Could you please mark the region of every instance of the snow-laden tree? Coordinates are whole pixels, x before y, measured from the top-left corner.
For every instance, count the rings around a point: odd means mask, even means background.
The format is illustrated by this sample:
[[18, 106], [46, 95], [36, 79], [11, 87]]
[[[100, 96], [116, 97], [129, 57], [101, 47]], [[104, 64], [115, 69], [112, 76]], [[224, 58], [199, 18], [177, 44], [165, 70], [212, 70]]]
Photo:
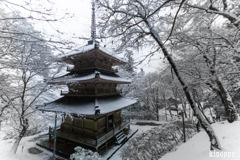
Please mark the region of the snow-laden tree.
[[127, 64], [122, 67], [133, 76], [135, 73], [134, 74], [136, 67], [134, 64], [133, 53], [134, 52], [130, 50], [126, 50], [126, 52], [125, 56], [127, 59]]
[[[151, 54], [161, 51], [169, 63], [176, 77], [181, 85], [187, 99], [190, 105], [209, 137], [211, 145], [210, 146], [211, 149], [221, 149], [221, 147], [217, 137], [213, 129], [210, 124], [206, 120], [196, 105], [192, 95], [189, 90], [189, 87], [185, 80], [180, 73], [178, 68], [172, 56], [169, 48], [165, 44], [163, 39], [167, 40], [162, 31], [163, 25], [161, 25], [164, 19], [164, 12], [161, 14], [165, 7], [166, 7], [165, 11], [167, 11], [169, 6], [171, 6], [171, 0], [162, 1], [156, 0], [149, 0], [145, 1], [139, 0], [127, 0], [123, 1], [107, 0], [98, 0], [98, 4], [102, 12], [104, 12], [102, 15], [102, 22], [99, 24], [102, 28], [102, 32], [113, 36], [118, 38], [115, 39], [120, 42], [118, 46], [121, 47], [128, 47], [137, 48], [145, 46], [148, 46], [152, 48]], [[184, 0], [178, 5], [179, 10], [184, 2]], [[178, 11], [175, 12], [171, 12], [177, 15]]]
[[[195, 71], [192, 77], [198, 75], [194, 79], [200, 84], [206, 84], [220, 97], [228, 118], [228, 122], [233, 122], [236, 118], [235, 106], [232, 101], [232, 99], [228, 91], [229, 85], [232, 82], [230, 73], [236, 75], [239, 71], [238, 63], [235, 61], [238, 56], [239, 40], [238, 36], [239, 34], [239, 29], [233, 26], [229, 25], [229, 17], [226, 15], [234, 10], [236, 11], [238, 7], [232, 8], [231, 11], [224, 10], [224, 17], [220, 14], [214, 14], [211, 12], [206, 11], [190, 5], [191, 1], [187, 1], [189, 2], [184, 4], [184, 9], [181, 14], [177, 15], [179, 20], [175, 21], [174, 29], [171, 33], [172, 37], [169, 37], [173, 51], [179, 55], [186, 54], [182, 59], [186, 58], [196, 63], [192, 65]], [[204, 2], [206, 3], [199, 4], [195, 3], [194, 6], [200, 6], [204, 4], [205, 7], [209, 5], [210, 6], [209, 10], [213, 9], [215, 5], [221, 8], [222, 2], [216, 1], [212, 5], [209, 0]], [[175, 17], [169, 15], [168, 18], [174, 20]], [[232, 2], [230, 1], [226, 1], [226, 5]], [[186, 71], [190, 71], [191, 69], [186, 67]], [[190, 63], [181, 63], [187, 65]]]
[[[6, 119], [11, 127], [13, 127], [14, 131], [17, 135], [16, 140], [13, 146], [12, 151], [16, 153], [18, 145], [29, 127], [33, 123], [31, 120], [31, 116], [35, 111], [35, 103], [40, 99], [42, 94], [52, 88], [47, 85], [48, 81], [43, 81], [44, 77], [50, 79], [61, 69], [55, 66], [53, 62], [55, 59], [52, 52], [52, 49], [44, 39], [40, 32], [34, 29], [34, 27], [25, 19], [16, 20], [8, 19], [0, 22], [1, 28], [1, 33], [0, 42], [1, 40], [0, 60], [1, 64], [0, 73], [2, 81], [1, 80], [0, 95], [1, 100], [0, 109], [0, 113], [1, 119]], [[6, 15], [0, 14], [3, 18]]]
[[[182, 126], [177, 123], [167, 123], [160, 127], [155, 127], [150, 130], [147, 131], [139, 134], [130, 140], [125, 144], [121, 150], [121, 154], [120, 155], [123, 159], [140, 160], [150, 160], [148, 159], [157, 160], [161, 158], [161, 157], [173, 149], [178, 143], [182, 141], [183, 137], [183, 133]], [[188, 125], [186, 122], [186, 128], [185, 132], [188, 139], [189, 138], [195, 133], [192, 125], [188, 123]]]

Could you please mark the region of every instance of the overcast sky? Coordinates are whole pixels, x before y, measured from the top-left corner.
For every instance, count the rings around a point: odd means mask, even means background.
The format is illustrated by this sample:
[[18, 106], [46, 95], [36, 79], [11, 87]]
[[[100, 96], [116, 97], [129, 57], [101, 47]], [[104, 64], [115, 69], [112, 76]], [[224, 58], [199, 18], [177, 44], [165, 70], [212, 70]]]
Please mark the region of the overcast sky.
[[[90, 38], [90, 34], [91, 18], [92, 11], [91, 0], [49, 0], [54, 3], [52, 11], [56, 14], [56, 18], [58, 16], [62, 16], [65, 12], [69, 12], [73, 17], [69, 19], [65, 20], [55, 23], [51, 23], [51, 25], [45, 23], [41, 23], [37, 22], [36, 26], [44, 32], [52, 33], [54, 30], [58, 30], [65, 33], [62, 38], [67, 39], [72, 39], [72, 37], [85, 37]], [[147, 60], [141, 65], [137, 66], [139, 72], [141, 67], [142, 68], [143, 68], [145, 72], [151, 72], [156, 71], [158, 67], [162, 65], [162, 60], [160, 60], [160, 54], [157, 54], [152, 58], [153, 60], [149, 62]], [[139, 60], [145, 55], [149, 53], [148, 49], [143, 50], [145, 51], [140, 51], [139, 55], [135, 55], [134, 59]], [[81, 47], [81, 46], [86, 44], [86, 40], [82, 41], [84, 40], [79, 41], [78, 39], [76, 47]], [[8, 0], [19, 4], [21, 0]], [[47, 2], [42, 5], [47, 7], [50, 4]], [[97, 16], [101, 13], [96, 13]], [[104, 41], [99, 44], [104, 44]]]

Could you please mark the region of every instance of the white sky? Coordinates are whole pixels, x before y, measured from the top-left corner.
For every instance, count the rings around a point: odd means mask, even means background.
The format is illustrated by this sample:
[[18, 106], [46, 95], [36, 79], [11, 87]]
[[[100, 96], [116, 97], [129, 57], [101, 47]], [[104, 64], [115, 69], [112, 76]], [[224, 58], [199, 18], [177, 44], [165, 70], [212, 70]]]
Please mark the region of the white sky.
[[[46, 23], [42, 23], [38, 21], [36, 22], [35, 26], [40, 29], [44, 32], [53, 33], [55, 29], [56, 30], [60, 30], [59, 31], [64, 33], [64, 35], [60, 34], [57, 35], [64, 39], [69, 39], [73, 40], [77, 43], [76, 47], [80, 47], [83, 45], [87, 44], [87, 40], [79, 40], [75, 37], [83, 37], [90, 38], [91, 15], [92, 14], [91, 5], [91, 0], [49, 0], [54, 3], [52, 10], [53, 14], [54, 12], [57, 18], [57, 16], [62, 16], [65, 12], [69, 12], [73, 17], [69, 19], [58, 22], [51, 22], [50, 25]], [[138, 73], [142, 67], [145, 72], [152, 72], [156, 71], [159, 66], [162, 66], [162, 60], [160, 59], [160, 55], [159, 53], [154, 56], [153, 56], [151, 61], [146, 60], [143, 64], [137, 66], [138, 70], [137, 69]], [[147, 55], [149, 53], [148, 49], [144, 49], [144, 50], [139, 52], [134, 58], [136, 60], [140, 60], [143, 55]], [[9, 1], [20, 4], [22, 0], [9, 0]], [[43, 7], [46, 7], [51, 8], [48, 2], [44, 2]], [[104, 45], [104, 42], [99, 43], [103, 45]], [[25, 12], [27, 13], [29, 17], [29, 12]], [[100, 13], [96, 13], [97, 16]], [[108, 48], [108, 45], [105, 47]], [[97, 20], [96, 18], [96, 22], [97, 24]], [[37, 3], [37, 1], [34, 2]]]

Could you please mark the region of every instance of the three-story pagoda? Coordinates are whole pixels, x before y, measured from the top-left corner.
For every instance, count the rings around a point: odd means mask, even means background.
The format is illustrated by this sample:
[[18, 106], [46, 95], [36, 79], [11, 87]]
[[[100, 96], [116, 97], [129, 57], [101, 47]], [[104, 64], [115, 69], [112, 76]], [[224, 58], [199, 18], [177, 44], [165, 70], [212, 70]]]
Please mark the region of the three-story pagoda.
[[[73, 148], [77, 146], [81, 146], [87, 148], [98, 151], [109, 143], [110, 141], [115, 140], [119, 143], [126, 137], [124, 131], [125, 130], [130, 128], [130, 124], [129, 120], [124, 120], [121, 116], [121, 110], [126, 107], [135, 104], [137, 101], [133, 99], [126, 98], [120, 95], [120, 93], [116, 88], [118, 84], [127, 84], [132, 83], [130, 79], [121, 78], [112, 67], [114, 66], [123, 65], [127, 62], [117, 56], [113, 56], [105, 47], [100, 46], [95, 37], [96, 33], [94, 9], [94, 2], [93, 5], [93, 11], [91, 40], [87, 44], [60, 57], [60, 60], [65, 63], [73, 65], [74, 67], [66, 69], [70, 72], [65, 75], [51, 80], [51, 84], [60, 85], [68, 85], [68, 91], [61, 91], [62, 98], [46, 104], [38, 106], [38, 110], [60, 113], [63, 113], [66, 117], [62, 123], [61, 128], [56, 130], [56, 142], [58, 147], [61, 146], [64, 148]], [[50, 141], [54, 134], [54, 129], [49, 129]]]

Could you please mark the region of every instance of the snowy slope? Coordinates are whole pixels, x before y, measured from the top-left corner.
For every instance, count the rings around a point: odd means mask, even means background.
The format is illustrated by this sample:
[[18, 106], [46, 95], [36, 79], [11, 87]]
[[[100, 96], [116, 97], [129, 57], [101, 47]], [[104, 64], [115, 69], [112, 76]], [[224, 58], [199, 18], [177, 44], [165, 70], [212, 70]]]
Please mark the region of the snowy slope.
[[219, 122], [212, 125], [219, 139], [223, 149], [222, 152], [234, 152], [234, 154], [233, 158], [231, 158], [209, 157], [209, 139], [207, 135], [203, 130], [185, 143], [178, 147], [176, 151], [167, 154], [160, 159], [161, 160], [176, 160], [174, 159], [183, 160], [214, 160], [227, 159], [236, 160], [240, 160], [240, 121], [238, 121], [231, 124], [227, 122]]

